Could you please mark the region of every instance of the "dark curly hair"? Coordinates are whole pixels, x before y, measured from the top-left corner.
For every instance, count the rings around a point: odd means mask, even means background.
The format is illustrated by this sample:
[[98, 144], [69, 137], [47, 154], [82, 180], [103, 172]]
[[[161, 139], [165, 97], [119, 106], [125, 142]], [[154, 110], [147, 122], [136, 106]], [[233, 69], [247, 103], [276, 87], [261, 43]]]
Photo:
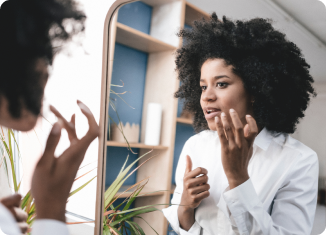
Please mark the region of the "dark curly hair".
[[180, 30], [178, 36], [184, 38], [185, 45], [176, 51], [176, 68], [181, 85], [174, 97], [184, 99], [184, 109], [188, 111], [194, 115], [194, 127], [196, 132], [209, 129], [200, 104], [201, 90], [199, 83], [201, 72], [201, 67], [207, 59], [221, 58], [229, 65], [233, 65], [233, 72], [242, 78], [246, 91], [253, 96], [255, 101], [253, 106], [254, 116], [259, 127], [265, 127], [272, 132], [293, 133], [300, 118], [304, 117], [304, 113], [312, 96], [317, 96], [312, 85], [313, 79], [309, 73], [309, 66], [303, 57], [300, 50], [294, 43], [287, 40], [285, 34], [274, 29], [269, 19], [256, 18], [246, 21], [232, 21], [224, 16], [221, 22], [214, 12], [208, 21], [204, 19], [194, 22], [194, 28]]
[[84, 24], [86, 17], [84, 13], [78, 9], [78, 6], [74, 0], [8, 0], [1, 5], [0, 16], [0, 96], [4, 96], [8, 101], [9, 105], [9, 111], [14, 118], [19, 118], [23, 107], [30, 111], [35, 115], [39, 115], [42, 105], [42, 99], [44, 91], [43, 86], [44, 82], [40, 72], [35, 70], [37, 60], [44, 59], [47, 64], [51, 65], [53, 60], [54, 54], [60, 51], [60, 45], [72, 38], [72, 36], [80, 32], [84, 31]]

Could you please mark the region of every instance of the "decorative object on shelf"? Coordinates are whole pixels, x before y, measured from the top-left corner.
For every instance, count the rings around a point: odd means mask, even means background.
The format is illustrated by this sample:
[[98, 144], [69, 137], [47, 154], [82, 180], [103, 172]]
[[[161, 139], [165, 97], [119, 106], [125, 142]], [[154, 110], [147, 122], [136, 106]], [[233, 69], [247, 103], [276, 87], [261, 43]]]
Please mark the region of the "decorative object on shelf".
[[145, 144], [147, 145], [151, 145], [155, 146], [160, 144], [161, 125], [162, 115], [162, 105], [158, 103], [150, 103], [148, 104], [147, 113], [146, 125], [145, 136]]
[[135, 124], [134, 122], [131, 126], [128, 121], [124, 126], [121, 122], [121, 126], [119, 125], [120, 128], [122, 125], [122, 130], [124, 134], [124, 136], [122, 134], [120, 129], [114, 124], [111, 125], [111, 134], [110, 139], [111, 141], [122, 142], [126, 142], [125, 137], [128, 141], [130, 143], [139, 143], [139, 124]]

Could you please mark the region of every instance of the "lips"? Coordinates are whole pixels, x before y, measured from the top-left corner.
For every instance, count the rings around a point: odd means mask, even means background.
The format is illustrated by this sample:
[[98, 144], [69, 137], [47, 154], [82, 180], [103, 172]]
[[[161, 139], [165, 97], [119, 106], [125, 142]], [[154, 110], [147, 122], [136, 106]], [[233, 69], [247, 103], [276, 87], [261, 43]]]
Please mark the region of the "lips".
[[207, 120], [210, 119], [215, 118], [215, 116], [219, 115], [221, 112], [221, 110], [216, 108], [211, 107], [207, 107], [206, 109], [205, 107], [204, 114], [205, 112], [205, 117]]

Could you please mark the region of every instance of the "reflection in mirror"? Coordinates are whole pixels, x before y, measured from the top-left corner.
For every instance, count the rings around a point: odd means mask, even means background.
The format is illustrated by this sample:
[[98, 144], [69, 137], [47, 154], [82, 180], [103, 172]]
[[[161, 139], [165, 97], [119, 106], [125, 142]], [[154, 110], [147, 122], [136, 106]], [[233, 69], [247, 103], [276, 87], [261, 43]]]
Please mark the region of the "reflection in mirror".
[[[319, 189], [325, 191], [326, 153], [322, 143], [326, 142], [322, 121], [326, 116], [322, 111], [325, 104], [326, 84], [324, 75], [326, 72], [320, 61], [326, 61], [326, 39], [313, 24], [316, 14], [303, 17], [298, 12], [306, 7], [317, 9], [319, 5], [305, 2], [293, 10], [294, 0], [287, 4], [276, 1], [270, 4], [259, 1], [207, 1], [201, 2], [197, 1], [145, 0], [127, 4], [121, 7], [114, 17], [110, 30], [108, 76], [110, 93], [108, 109], [109, 116], [107, 142], [104, 204], [106, 212], [104, 218], [104, 230], [124, 229], [131, 230], [140, 228], [147, 234], [155, 234], [154, 230], [159, 234], [176, 234], [161, 212], [153, 208], [162, 209], [169, 206], [175, 187], [175, 174], [181, 152], [186, 141], [195, 134], [192, 115], [183, 109], [183, 100], [173, 98], [180, 85], [175, 69], [175, 50], [185, 42], [175, 35], [181, 27], [192, 29], [194, 20], [204, 18], [209, 20], [209, 13], [216, 12], [220, 19], [223, 15], [235, 19], [250, 19], [256, 17], [271, 18], [275, 20], [274, 26], [282, 31], [301, 48], [304, 56], [312, 68], [311, 74], [316, 82], [314, 86], [320, 95], [313, 99], [304, 117], [293, 136], [317, 152], [320, 163], [320, 178]], [[124, 211], [131, 210], [140, 211], [131, 218], [114, 216], [117, 210]], [[317, 234], [326, 224], [316, 219], [312, 234]], [[325, 217], [325, 208], [320, 205], [316, 218]], [[131, 174], [121, 175], [121, 169], [129, 166]], [[316, 10], [320, 16], [326, 13], [320, 10]], [[118, 224], [119, 219], [126, 222]], [[285, 20], [290, 16], [292, 21]], [[140, 210], [147, 205], [146, 210]], [[254, 8], [248, 8], [253, 4]]]
[[[190, 28], [193, 20], [203, 17], [208, 18], [208, 14], [189, 3], [185, 4], [181, 1], [154, 1], [148, 0], [130, 3], [122, 6], [114, 17], [114, 22], [110, 29], [110, 35], [112, 39], [110, 46], [109, 72], [108, 76], [111, 83], [108, 127], [105, 184], [105, 203], [106, 211], [115, 210], [133, 210], [138, 211], [140, 207], [149, 206], [148, 211], [154, 210], [151, 205], [162, 205], [154, 207], [160, 209], [169, 205], [175, 185], [174, 175], [179, 156], [185, 142], [194, 132], [190, 115], [182, 111], [182, 102], [175, 99], [173, 95], [179, 85], [175, 71], [174, 56], [175, 50], [181, 46], [182, 40], [176, 36], [176, 32], [183, 26]], [[140, 210], [142, 219], [136, 216], [131, 220], [140, 226], [146, 234], [155, 234], [154, 230], [159, 234], [165, 234], [171, 232], [166, 220], [160, 211], [145, 213]], [[116, 194], [117, 200], [112, 199], [115, 192], [112, 187], [123, 165], [128, 166], [139, 158], [137, 163], [131, 166], [129, 172], [135, 171], [124, 181]], [[114, 220], [119, 219], [109, 215], [102, 219], [105, 223], [104, 230], [114, 226]], [[128, 229], [133, 229], [130, 221], [126, 220], [124, 225]], [[136, 193], [140, 194], [133, 200]], [[138, 183], [139, 185], [131, 187]], [[137, 191], [141, 186], [141, 190]]]

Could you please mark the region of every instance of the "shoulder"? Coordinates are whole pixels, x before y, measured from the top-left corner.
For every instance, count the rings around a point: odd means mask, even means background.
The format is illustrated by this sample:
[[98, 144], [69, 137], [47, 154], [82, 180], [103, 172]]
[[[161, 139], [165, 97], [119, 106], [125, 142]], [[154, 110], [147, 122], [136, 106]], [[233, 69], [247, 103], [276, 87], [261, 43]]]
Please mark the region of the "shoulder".
[[278, 134], [277, 136], [273, 138], [273, 142], [280, 148], [283, 156], [288, 155], [292, 155], [294, 158], [295, 165], [300, 168], [306, 166], [313, 166], [313, 165], [318, 167], [318, 157], [316, 152], [298, 140], [294, 138], [288, 134]]

